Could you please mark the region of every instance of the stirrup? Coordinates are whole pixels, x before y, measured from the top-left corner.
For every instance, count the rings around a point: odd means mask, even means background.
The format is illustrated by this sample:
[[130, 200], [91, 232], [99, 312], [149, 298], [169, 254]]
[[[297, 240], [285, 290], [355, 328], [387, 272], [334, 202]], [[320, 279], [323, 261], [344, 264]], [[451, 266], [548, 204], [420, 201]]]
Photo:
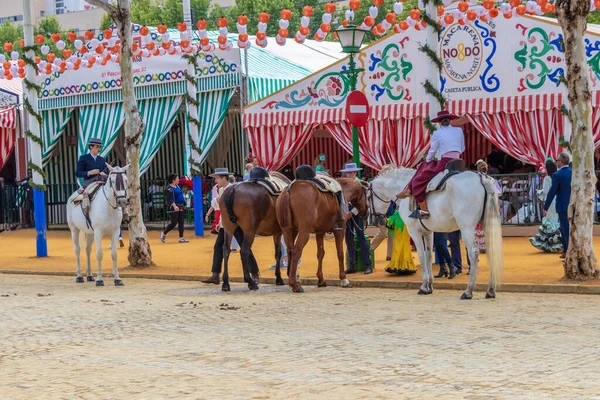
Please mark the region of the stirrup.
[[409, 216], [409, 218], [418, 219], [428, 219], [430, 218], [430, 214], [428, 211], [424, 211], [419, 209], [415, 209]]

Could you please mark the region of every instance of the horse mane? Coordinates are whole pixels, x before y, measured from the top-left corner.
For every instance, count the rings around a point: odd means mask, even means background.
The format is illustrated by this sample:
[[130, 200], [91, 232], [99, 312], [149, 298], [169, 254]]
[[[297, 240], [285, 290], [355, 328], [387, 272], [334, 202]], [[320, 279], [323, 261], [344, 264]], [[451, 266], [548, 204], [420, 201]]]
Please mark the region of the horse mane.
[[417, 171], [415, 169], [400, 167], [396, 168], [381, 172], [373, 179], [373, 181], [380, 180], [385, 180], [385, 186], [395, 186], [399, 182], [404, 182], [407, 184]]

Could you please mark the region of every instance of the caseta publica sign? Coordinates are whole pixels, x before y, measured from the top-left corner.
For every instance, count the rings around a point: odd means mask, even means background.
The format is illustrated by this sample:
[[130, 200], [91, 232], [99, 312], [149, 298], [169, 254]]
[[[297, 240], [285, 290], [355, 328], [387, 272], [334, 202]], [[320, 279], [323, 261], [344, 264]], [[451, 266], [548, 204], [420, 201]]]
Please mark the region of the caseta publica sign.
[[455, 82], [463, 83], [471, 80], [478, 75], [482, 63], [484, 50], [481, 36], [475, 27], [468, 24], [463, 26], [456, 23], [445, 30], [440, 41], [440, 53], [444, 71], [447, 77]]

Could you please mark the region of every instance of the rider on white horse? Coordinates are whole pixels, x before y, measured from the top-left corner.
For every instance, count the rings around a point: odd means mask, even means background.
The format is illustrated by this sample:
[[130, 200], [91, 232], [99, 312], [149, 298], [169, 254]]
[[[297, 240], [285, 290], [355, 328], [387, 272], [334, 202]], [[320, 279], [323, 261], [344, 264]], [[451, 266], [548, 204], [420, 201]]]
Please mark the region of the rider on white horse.
[[[90, 184], [98, 180], [105, 180], [107, 175], [106, 159], [99, 155], [102, 147], [102, 141], [98, 138], [91, 138], [88, 144], [89, 153], [80, 156], [77, 165], [76, 176], [83, 179], [82, 185], [83, 189], [87, 188]], [[89, 194], [83, 191], [83, 207], [86, 214], [89, 212], [90, 206], [88, 195]]]
[[[465, 141], [463, 132], [461, 128], [450, 126], [451, 120], [456, 119], [456, 115], [449, 113], [446, 109], [438, 112], [438, 116], [430, 122], [442, 124], [440, 128], [432, 134], [430, 148], [427, 156], [425, 162], [421, 163], [412, 179], [406, 187], [397, 197], [402, 199], [412, 195], [418, 203], [420, 211], [410, 216], [416, 218], [427, 219], [430, 215], [426, 200], [426, 190], [429, 183], [438, 173], [442, 172], [450, 161], [460, 158], [460, 156], [465, 150]], [[434, 159], [438, 154], [442, 157], [439, 159]]]

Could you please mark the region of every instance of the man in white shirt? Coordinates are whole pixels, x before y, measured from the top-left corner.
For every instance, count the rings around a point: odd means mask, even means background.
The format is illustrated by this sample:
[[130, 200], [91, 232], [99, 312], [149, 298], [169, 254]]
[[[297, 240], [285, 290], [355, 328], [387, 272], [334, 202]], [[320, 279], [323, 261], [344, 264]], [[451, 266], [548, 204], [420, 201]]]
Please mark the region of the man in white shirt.
[[[444, 170], [448, 162], [460, 158], [460, 156], [465, 150], [465, 141], [462, 129], [450, 125], [451, 120], [456, 119], [456, 115], [450, 113], [446, 110], [438, 111], [438, 116], [431, 121], [433, 123], [440, 123], [441, 127], [433, 133], [429, 151], [425, 161], [418, 168], [416, 173], [405, 189], [396, 197], [400, 198], [405, 198], [412, 195], [417, 200], [420, 210], [416, 217], [424, 219], [429, 218], [429, 213], [426, 201], [426, 193], [427, 186], [431, 179]], [[438, 152], [442, 157], [438, 160], [434, 159]]]

